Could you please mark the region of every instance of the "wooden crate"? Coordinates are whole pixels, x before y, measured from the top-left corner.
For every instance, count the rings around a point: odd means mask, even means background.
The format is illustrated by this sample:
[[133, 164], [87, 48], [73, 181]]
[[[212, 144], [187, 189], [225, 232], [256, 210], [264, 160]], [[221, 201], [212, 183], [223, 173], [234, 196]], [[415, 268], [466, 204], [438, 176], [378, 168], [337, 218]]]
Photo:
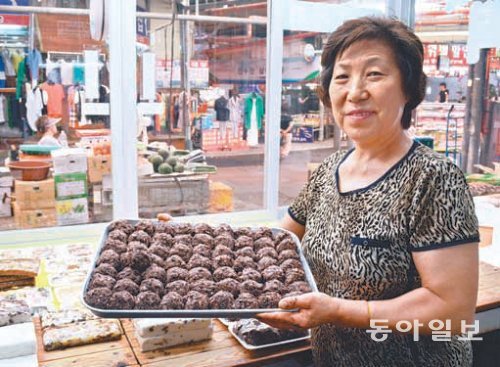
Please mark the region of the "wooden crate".
[[39, 317], [34, 317], [33, 321], [35, 326], [35, 330], [37, 343], [37, 357], [39, 367], [65, 367], [69, 366], [82, 367], [107, 367], [114, 366], [127, 367], [125, 366], [133, 367], [138, 366], [138, 362], [125, 335], [118, 341], [99, 343], [90, 345], [74, 347], [63, 350], [59, 350], [47, 352], [43, 349], [42, 331]]
[[140, 216], [146, 218], [154, 218], [159, 213], [164, 212], [186, 214], [197, 214], [206, 213], [208, 209], [209, 191], [208, 175], [204, 174], [180, 174], [178, 175], [162, 175], [140, 178], [139, 183], [139, 201], [140, 205], [139, 210]]

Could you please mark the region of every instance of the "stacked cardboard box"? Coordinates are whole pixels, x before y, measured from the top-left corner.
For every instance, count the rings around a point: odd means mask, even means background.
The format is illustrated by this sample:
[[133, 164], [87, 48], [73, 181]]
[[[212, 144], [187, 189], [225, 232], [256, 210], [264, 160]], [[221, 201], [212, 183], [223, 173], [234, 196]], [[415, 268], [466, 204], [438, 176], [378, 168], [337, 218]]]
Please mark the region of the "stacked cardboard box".
[[25, 181], [15, 180], [15, 185], [16, 199], [13, 205], [15, 222], [18, 228], [30, 228], [46, 226], [52, 226], [56, 224], [55, 205], [55, 199], [54, 178], [38, 181]]
[[88, 157], [88, 174], [90, 183], [97, 183], [103, 181], [103, 176], [111, 173], [111, 155], [93, 155]]
[[51, 152], [54, 166], [55, 193], [57, 222], [58, 225], [64, 225], [85, 223], [89, 222], [88, 203], [87, 174], [87, 154], [85, 150], [77, 148], [71, 148], [67, 149], [61, 149]]

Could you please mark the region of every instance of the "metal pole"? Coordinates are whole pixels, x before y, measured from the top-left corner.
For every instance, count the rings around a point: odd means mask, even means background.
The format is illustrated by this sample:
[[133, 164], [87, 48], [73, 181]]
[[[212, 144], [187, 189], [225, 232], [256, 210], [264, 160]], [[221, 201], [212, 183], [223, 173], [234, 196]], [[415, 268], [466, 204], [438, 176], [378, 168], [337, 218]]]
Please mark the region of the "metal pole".
[[474, 76], [472, 94], [471, 117], [470, 132], [471, 142], [470, 140], [469, 155], [467, 165], [467, 172], [473, 173], [472, 172], [477, 171], [474, 166], [474, 165], [479, 163], [480, 147], [481, 129], [483, 114], [483, 104], [484, 98], [486, 65], [488, 49], [481, 49], [479, 61], [474, 65]]
[[136, 42], [136, 0], [109, 0], [109, 6], [109, 31], [109, 46], [110, 86], [111, 95], [110, 104], [112, 142], [113, 218], [129, 218], [133, 219], [138, 217], [138, 191], [136, 135], [137, 131], [136, 90], [136, 50], [134, 46]]
[[[180, 50], [181, 84], [184, 94], [183, 100], [180, 101], [183, 113], [182, 120], [185, 138], [185, 149], [192, 150], [191, 131], [190, 127], [189, 110], [188, 103], [190, 96], [188, 63], [187, 40], [187, 23], [184, 19], [179, 21], [180, 35]], [[175, 4], [174, 6], [178, 6], [180, 16], [184, 10], [184, 6]]]
[[462, 151], [462, 157], [460, 167], [465, 173], [467, 170], [468, 160], [469, 156], [470, 136], [471, 114], [472, 98], [472, 91], [474, 75], [474, 65], [469, 65], [468, 70], [468, 76], [466, 94], [466, 102], [464, 122], [464, 128], [462, 146], [461, 153]]

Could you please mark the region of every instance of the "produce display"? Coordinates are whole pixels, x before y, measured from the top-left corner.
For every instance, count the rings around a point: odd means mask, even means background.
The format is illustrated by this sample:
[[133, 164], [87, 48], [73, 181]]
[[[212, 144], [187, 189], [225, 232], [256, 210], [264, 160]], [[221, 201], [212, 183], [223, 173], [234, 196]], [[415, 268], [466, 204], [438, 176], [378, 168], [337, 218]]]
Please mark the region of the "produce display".
[[275, 236], [270, 228], [232, 228], [227, 225], [213, 227], [206, 224], [156, 223], [149, 221], [140, 221], [133, 225], [123, 220], [113, 222], [109, 227], [108, 235], [91, 275], [84, 297], [88, 304], [99, 309], [118, 310], [180, 310], [277, 308], [280, 299], [288, 295], [304, 293], [310, 291], [294, 240], [287, 232], [280, 232]]

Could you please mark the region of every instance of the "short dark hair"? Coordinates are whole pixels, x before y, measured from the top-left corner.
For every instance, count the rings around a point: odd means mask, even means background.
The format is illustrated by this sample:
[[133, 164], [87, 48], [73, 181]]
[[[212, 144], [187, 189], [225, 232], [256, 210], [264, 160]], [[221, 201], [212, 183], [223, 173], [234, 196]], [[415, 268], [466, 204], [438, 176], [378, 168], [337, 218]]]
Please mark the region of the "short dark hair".
[[438, 85], [440, 86], [444, 86], [446, 88], [447, 87], [446, 83], [442, 82]]
[[338, 56], [354, 43], [364, 40], [375, 40], [385, 42], [393, 51], [401, 75], [403, 91], [408, 100], [405, 106], [401, 122], [403, 129], [409, 129], [411, 122], [411, 112], [424, 100], [427, 77], [423, 71], [423, 45], [417, 36], [403, 23], [395, 19], [380, 17], [362, 17], [345, 22], [330, 35], [323, 50], [321, 62], [323, 68], [320, 77], [320, 85], [318, 89], [318, 93], [323, 103], [330, 107], [331, 103], [329, 92], [329, 88], [333, 74], [333, 69]]

